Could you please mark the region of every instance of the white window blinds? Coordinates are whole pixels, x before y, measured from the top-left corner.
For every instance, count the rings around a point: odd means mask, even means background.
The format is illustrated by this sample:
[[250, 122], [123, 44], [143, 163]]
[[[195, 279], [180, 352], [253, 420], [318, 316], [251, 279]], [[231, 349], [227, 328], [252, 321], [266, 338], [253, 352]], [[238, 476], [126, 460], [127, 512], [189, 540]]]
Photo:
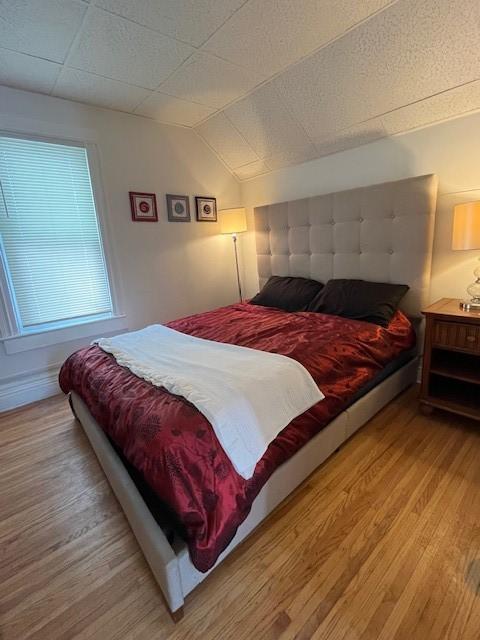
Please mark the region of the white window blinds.
[[108, 278], [93, 196], [86, 150], [82, 147], [0, 136], [0, 235], [10, 288], [20, 330], [31, 329], [45, 325], [65, 325], [99, 316], [111, 316], [112, 306]]

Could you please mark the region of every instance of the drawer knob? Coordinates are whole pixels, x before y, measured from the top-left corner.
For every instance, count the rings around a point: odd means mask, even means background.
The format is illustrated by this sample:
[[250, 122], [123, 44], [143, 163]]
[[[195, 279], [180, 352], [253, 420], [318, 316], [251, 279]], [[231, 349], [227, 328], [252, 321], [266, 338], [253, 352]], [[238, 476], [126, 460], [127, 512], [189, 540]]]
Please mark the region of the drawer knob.
[[467, 341], [472, 343], [476, 341], [476, 337], [472, 335], [468, 335], [466, 339]]

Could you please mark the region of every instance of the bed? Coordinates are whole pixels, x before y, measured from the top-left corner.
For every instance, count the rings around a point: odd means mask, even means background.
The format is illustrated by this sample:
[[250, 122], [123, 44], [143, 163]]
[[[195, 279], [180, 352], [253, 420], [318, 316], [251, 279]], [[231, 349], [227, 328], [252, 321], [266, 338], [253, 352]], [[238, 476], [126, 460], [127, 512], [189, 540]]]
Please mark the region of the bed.
[[[285, 354], [303, 363], [325, 393], [326, 399], [294, 420], [271, 444], [250, 481], [239, 477], [232, 469], [205, 418], [189, 403], [145, 382], [118, 365], [110, 355], [93, 346], [72, 355], [61, 370], [61, 387], [70, 394], [72, 409], [80, 421], [121, 504], [174, 617], [182, 615], [184, 599], [290, 492], [364, 423], [407, 386], [416, 380], [418, 364], [414, 332], [406, 316], [417, 318], [428, 294], [437, 181], [433, 175], [256, 208], [255, 217], [259, 280], [262, 285], [271, 274], [310, 277], [324, 282], [332, 278], [352, 278], [409, 284], [410, 290], [388, 328], [322, 314], [289, 313], [241, 303], [170, 323], [177, 330], [201, 337]], [[170, 537], [158, 523], [124, 464], [123, 455], [141, 474], [157, 496], [171, 509], [183, 534]]]

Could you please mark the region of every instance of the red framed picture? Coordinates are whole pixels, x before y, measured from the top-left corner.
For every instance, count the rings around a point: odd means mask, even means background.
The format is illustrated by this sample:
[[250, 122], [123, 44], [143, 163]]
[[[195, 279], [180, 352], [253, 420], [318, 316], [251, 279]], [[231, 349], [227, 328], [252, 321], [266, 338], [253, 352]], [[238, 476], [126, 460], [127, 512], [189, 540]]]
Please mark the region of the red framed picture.
[[132, 221], [150, 221], [154, 222], [158, 221], [158, 217], [156, 199], [156, 195], [153, 193], [129, 192]]

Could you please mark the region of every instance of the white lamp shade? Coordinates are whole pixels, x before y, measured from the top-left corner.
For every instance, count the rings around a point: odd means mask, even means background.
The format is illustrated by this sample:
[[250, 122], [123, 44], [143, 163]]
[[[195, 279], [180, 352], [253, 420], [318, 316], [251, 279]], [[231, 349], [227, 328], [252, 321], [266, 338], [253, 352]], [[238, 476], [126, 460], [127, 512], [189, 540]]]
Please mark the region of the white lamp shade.
[[452, 238], [452, 249], [457, 250], [465, 250], [480, 249], [480, 201], [457, 204], [454, 209], [453, 237]]
[[234, 234], [244, 232], [247, 230], [246, 215], [244, 208], [233, 208], [219, 211], [220, 219], [221, 234]]

